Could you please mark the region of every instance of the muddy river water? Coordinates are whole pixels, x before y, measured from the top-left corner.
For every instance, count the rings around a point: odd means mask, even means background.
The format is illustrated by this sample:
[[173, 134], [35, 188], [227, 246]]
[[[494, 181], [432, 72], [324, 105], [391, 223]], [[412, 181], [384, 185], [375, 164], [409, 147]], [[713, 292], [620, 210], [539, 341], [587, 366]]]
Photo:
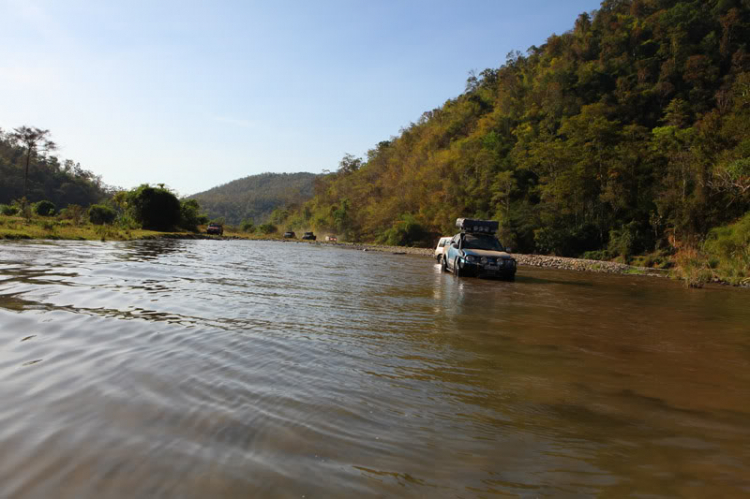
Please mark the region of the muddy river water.
[[0, 497], [9, 498], [488, 497], [497, 496], [544, 497], [630, 496], [637, 497], [733, 497], [750, 495], [750, 291], [716, 287], [693, 291], [666, 279], [580, 273], [520, 267], [516, 283], [454, 278], [424, 257], [358, 251], [303, 244], [238, 241], [0, 243]]

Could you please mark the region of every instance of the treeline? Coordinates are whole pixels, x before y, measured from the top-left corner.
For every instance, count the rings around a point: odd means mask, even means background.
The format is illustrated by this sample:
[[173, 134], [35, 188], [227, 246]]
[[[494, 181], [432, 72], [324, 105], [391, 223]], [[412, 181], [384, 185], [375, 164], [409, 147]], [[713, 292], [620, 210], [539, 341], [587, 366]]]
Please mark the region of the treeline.
[[289, 214], [286, 224], [344, 233], [351, 240], [430, 245], [437, 236], [454, 233], [454, 219], [463, 216], [497, 219], [501, 222], [503, 242], [519, 251], [607, 257], [625, 256], [702, 241], [713, 227], [732, 223], [750, 209], [750, 0], [605, 0], [597, 12], [579, 15], [571, 32], [551, 36], [543, 46], [510, 54], [502, 67], [470, 75], [464, 94], [427, 113], [389, 140], [378, 143], [364, 158], [344, 157], [337, 172], [317, 179], [314, 198]]
[[124, 229], [147, 229], [159, 231], [182, 230], [197, 231], [199, 225], [208, 223], [209, 217], [202, 212], [198, 201], [190, 199], [180, 199], [170, 190], [163, 185], [152, 186], [145, 184], [129, 191], [107, 186], [96, 175], [70, 160], [61, 163], [57, 157], [48, 153], [56, 149], [56, 144], [50, 140], [50, 131], [33, 127], [21, 126], [9, 132], [0, 131], [0, 215], [25, 217], [29, 221], [33, 215], [69, 220], [76, 225], [90, 222], [96, 225], [115, 225]]
[[[79, 163], [70, 160], [60, 161], [57, 156], [48, 154], [55, 148], [39, 150], [33, 146], [30, 152], [28, 146], [21, 140], [25, 135], [0, 129], [0, 204], [9, 204], [26, 196], [30, 203], [47, 200], [58, 206], [66, 206], [70, 204], [85, 206], [104, 200], [110, 193], [108, 187], [102, 182], [101, 177], [88, 170], [82, 168]], [[18, 130], [30, 130], [40, 132], [46, 131], [22, 127]], [[28, 157], [28, 179], [25, 178], [27, 155]], [[52, 144], [44, 140], [42, 146]]]
[[7, 204], [0, 204], [0, 215], [22, 217], [30, 221], [34, 216], [55, 218], [67, 221], [77, 226], [89, 223], [96, 225], [109, 225], [119, 229], [144, 229], [158, 231], [176, 231], [183, 230], [197, 232], [200, 226], [209, 223], [209, 217], [201, 212], [199, 203], [195, 200], [178, 198], [173, 192], [162, 185], [152, 186], [148, 184], [144, 184], [131, 190], [120, 190], [100, 203], [92, 204], [86, 207], [76, 204], [58, 205], [46, 199], [36, 202], [26, 202], [24, 198], [17, 199]]
[[211, 218], [223, 218], [228, 223], [236, 225], [248, 220], [261, 224], [269, 220], [271, 214], [274, 210], [287, 206], [297, 206], [313, 197], [313, 187], [316, 174], [302, 172], [300, 173], [270, 173], [248, 176], [188, 197], [199, 201], [202, 207]]

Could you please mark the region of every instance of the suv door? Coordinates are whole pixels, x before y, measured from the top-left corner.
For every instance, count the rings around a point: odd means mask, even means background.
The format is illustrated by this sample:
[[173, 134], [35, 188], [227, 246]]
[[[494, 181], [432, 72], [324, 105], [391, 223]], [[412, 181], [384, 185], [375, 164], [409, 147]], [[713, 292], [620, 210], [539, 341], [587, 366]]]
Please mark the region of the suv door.
[[449, 269], [453, 270], [453, 264], [458, 254], [458, 247], [460, 243], [460, 234], [458, 234], [449, 241], [447, 250], [445, 251], [446, 265]]

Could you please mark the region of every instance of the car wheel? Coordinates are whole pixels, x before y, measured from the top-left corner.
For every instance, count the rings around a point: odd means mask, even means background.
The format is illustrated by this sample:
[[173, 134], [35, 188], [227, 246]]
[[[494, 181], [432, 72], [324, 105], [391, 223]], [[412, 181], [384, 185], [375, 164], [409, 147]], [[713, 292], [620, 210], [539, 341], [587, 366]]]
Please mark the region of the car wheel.
[[448, 272], [447, 265], [447, 259], [443, 257], [444, 258], [440, 258], [439, 256], [439, 258], [441, 269], [444, 272]]
[[453, 270], [454, 274], [458, 277], [462, 277], [462, 271], [459, 265], [459, 261], [458, 256], [454, 261], [454, 265]]
[[440, 264], [441, 264], [441, 255], [437, 255], [436, 258], [437, 263]]

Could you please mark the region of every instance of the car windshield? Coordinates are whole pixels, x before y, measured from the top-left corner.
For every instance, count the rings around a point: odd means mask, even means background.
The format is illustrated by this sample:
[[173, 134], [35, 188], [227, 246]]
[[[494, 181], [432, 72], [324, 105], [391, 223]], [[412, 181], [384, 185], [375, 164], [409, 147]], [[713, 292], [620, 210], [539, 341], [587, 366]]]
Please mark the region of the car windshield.
[[491, 235], [482, 235], [466, 234], [463, 245], [464, 249], [488, 250], [493, 251], [504, 251], [503, 247], [500, 243], [497, 238]]

